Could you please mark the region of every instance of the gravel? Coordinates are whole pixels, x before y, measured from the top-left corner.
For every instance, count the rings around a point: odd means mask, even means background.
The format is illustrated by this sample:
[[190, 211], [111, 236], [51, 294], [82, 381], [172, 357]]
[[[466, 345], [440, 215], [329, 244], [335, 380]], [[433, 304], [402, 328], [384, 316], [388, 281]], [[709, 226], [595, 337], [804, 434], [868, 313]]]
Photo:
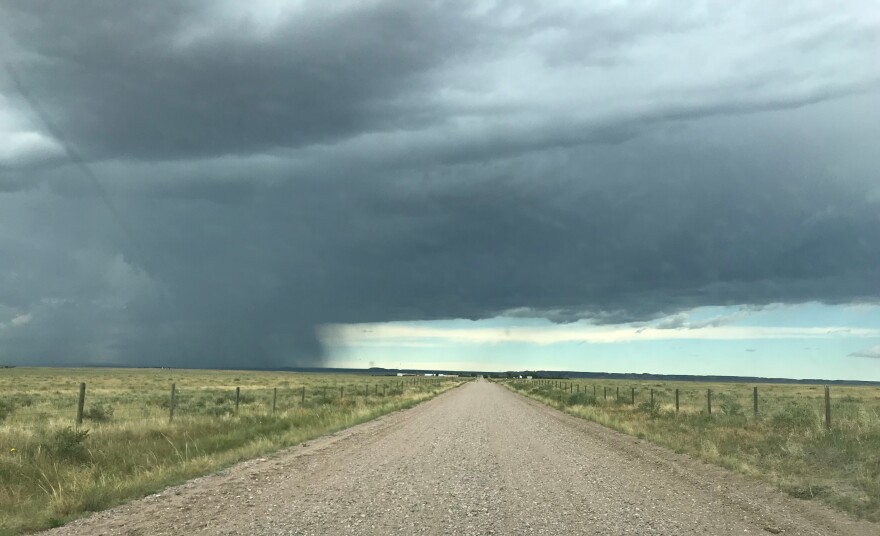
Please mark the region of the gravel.
[[253, 460], [44, 533], [53, 536], [80, 534], [98, 535], [231, 534], [241, 535], [440, 534], [598, 534], [719, 535], [731, 534], [880, 535], [880, 525], [855, 520], [816, 503], [790, 498], [766, 485], [562, 413], [485, 381], [476, 381], [446, 393], [430, 401], [262, 459]]

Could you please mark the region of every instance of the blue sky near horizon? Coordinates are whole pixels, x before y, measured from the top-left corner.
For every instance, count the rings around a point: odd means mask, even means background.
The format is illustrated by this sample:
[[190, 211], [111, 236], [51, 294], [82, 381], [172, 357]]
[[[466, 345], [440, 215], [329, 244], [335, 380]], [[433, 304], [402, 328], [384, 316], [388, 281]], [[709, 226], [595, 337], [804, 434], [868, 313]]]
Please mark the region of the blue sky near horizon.
[[[807, 303], [795, 305], [776, 305], [758, 309], [745, 307], [701, 307], [683, 314], [622, 326], [595, 326], [586, 322], [558, 325], [541, 318], [519, 318], [499, 317], [483, 320], [448, 320], [338, 326], [326, 332], [333, 366], [360, 367], [367, 366], [488, 370], [542, 369], [605, 372], [641, 372], [667, 374], [724, 375], [880, 381], [880, 307], [869, 305], [830, 305]], [[573, 330], [581, 330], [585, 336], [579, 341]], [[615, 342], [601, 342], [611, 336]], [[876, 357], [858, 355], [877, 353]]]

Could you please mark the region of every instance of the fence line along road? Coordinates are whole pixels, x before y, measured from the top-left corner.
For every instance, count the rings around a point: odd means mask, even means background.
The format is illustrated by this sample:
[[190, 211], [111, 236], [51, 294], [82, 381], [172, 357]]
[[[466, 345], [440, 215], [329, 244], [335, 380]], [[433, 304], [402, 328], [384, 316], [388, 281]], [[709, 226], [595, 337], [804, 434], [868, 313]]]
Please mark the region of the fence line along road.
[[[820, 502], [795, 499], [762, 484], [559, 411], [489, 382], [478, 380], [412, 408], [288, 450], [270, 458], [250, 462], [52, 531], [50, 536], [70, 536], [105, 533], [214, 535], [218, 533], [264, 535], [291, 534], [328, 535], [351, 534], [399, 535], [490, 534], [591, 534], [598, 535], [651, 534], [690, 536], [779, 533], [803, 536], [877, 536], [877, 525], [834, 512]], [[577, 389], [564, 391], [566, 396], [577, 396]], [[642, 397], [637, 400], [649, 400], [647, 388]], [[625, 396], [623, 408], [632, 402]]]
[[[585, 404], [596, 405], [610, 404], [615, 406], [628, 405], [632, 407], [645, 403], [651, 408], [667, 407], [676, 414], [680, 413], [731, 416], [749, 416], [754, 419], [759, 419], [798, 405], [808, 405], [820, 414], [826, 429], [832, 429], [832, 415], [837, 413], [846, 416], [852, 413], [854, 407], [860, 408], [880, 421], [880, 388], [864, 386], [848, 386], [836, 388], [843, 393], [836, 401], [830, 385], [796, 384], [765, 384], [749, 386], [744, 384], [736, 384], [724, 387], [707, 387], [700, 393], [699, 388], [670, 387], [660, 382], [644, 382], [637, 387], [624, 380], [617, 380], [613, 386], [613, 400], [609, 400], [609, 384], [599, 381], [574, 381], [534, 378], [516, 378], [507, 380], [519, 385], [537, 385], [545, 388], [552, 393], [574, 395], [573, 404], [580, 398]], [[817, 391], [821, 389], [818, 395], [812, 396], [805, 394], [778, 394], [777, 391]], [[621, 388], [623, 384], [630, 392], [627, 398], [621, 397]]]
[[171, 382], [166, 391], [132, 389], [110, 391], [106, 389], [95, 391], [89, 389], [86, 382], [79, 383], [78, 388], [68, 396], [56, 393], [50, 401], [41, 395], [14, 395], [0, 405], [0, 424], [19, 422], [25, 417], [31, 422], [43, 420], [67, 421], [78, 428], [84, 424], [97, 425], [108, 422], [120, 422], [161, 419], [162, 413], [169, 423], [181, 418], [210, 418], [282, 414], [289, 411], [314, 409], [362, 400], [381, 399], [403, 395], [412, 390], [442, 385], [446, 382], [459, 380], [454, 377], [377, 377], [368, 381], [356, 382], [291, 386], [218, 388], [199, 386], [188, 387], [185, 383]]

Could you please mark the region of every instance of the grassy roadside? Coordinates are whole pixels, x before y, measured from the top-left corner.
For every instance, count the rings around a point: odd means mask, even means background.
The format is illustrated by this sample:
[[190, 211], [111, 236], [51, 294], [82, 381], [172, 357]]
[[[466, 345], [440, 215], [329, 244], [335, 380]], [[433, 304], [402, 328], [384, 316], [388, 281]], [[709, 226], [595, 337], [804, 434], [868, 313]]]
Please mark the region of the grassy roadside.
[[[7, 394], [0, 407], [0, 535], [12, 535], [57, 526], [91, 511], [101, 510], [227, 466], [416, 405], [460, 384], [460, 380], [403, 379], [365, 376], [201, 371], [169, 371], [17, 369], [0, 373], [0, 387]], [[87, 381], [88, 391], [84, 424], [77, 430], [73, 425], [78, 381]], [[169, 386], [172, 381], [178, 385], [175, 419], [169, 423]], [[237, 412], [234, 403], [236, 386], [241, 388]]]
[[[691, 404], [677, 414], [674, 408], [674, 386], [646, 382], [604, 383], [596, 386], [594, 382], [562, 382], [562, 388], [549, 383], [510, 380], [502, 382], [506, 387], [562, 411], [730, 469], [775, 484], [781, 490], [799, 499], [820, 501], [861, 518], [876, 522], [880, 521], [880, 418], [877, 413], [880, 390], [873, 388], [841, 388], [833, 408], [833, 427], [825, 429], [820, 405], [805, 393], [807, 387], [787, 385], [761, 385], [764, 406], [758, 418], [751, 416], [751, 387], [716, 384], [687, 384], [688, 394], [699, 393], [703, 397], [699, 405]], [[709, 415], [705, 399], [707, 390], [715, 388], [714, 411]], [[647, 395], [652, 388], [654, 392], [654, 403]], [[632, 392], [638, 396], [634, 405]]]

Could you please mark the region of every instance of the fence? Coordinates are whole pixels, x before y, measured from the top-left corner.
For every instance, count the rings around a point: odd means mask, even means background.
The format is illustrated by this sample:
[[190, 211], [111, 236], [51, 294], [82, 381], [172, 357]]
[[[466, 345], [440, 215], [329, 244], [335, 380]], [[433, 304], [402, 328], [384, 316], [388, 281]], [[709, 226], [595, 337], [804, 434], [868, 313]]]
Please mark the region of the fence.
[[140, 421], [174, 421], [196, 418], [224, 418], [264, 416], [295, 411], [379, 403], [386, 398], [403, 396], [413, 392], [436, 388], [458, 378], [428, 377], [370, 377], [355, 381], [312, 383], [297, 385], [286, 384], [270, 387], [249, 385], [223, 386], [202, 385], [198, 383], [172, 382], [161, 390], [154, 385], [109, 387], [100, 383], [98, 389], [90, 389], [88, 381], [49, 392], [27, 391], [9, 394], [0, 399], [0, 423], [17, 424], [55, 423], [79, 426], [85, 424], [120, 423]]
[[550, 379], [511, 379], [517, 387], [547, 390], [549, 396], [570, 396], [569, 403], [623, 406], [683, 415], [731, 416], [756, 419], [800, 408], [811, 410], [822, 419], [825, 427], [830, 429], [837, 418], [851, 419], [855, 416], [880, 423], [880, 388], [875, 387], [796, 384], [768, 384], [750, 385], [739, 383], [725, 384], [721, 383], [703, 384], [641, 382], [636, 384], [624, 381], [577, 381]]

